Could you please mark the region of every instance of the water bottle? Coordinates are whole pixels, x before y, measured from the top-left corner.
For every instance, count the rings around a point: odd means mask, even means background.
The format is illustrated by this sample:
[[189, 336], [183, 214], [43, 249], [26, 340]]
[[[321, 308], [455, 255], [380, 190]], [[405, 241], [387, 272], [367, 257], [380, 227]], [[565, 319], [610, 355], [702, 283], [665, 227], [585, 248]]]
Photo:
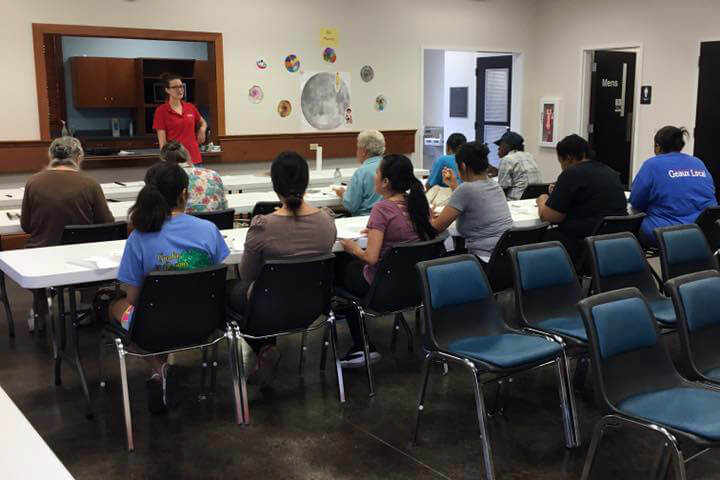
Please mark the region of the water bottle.
[[336, 168], [333, 175], [334, 179], [334, 184], [339, 185], [340, 185], [342, 180], [342, 176], [341, 172], [339, 168]]

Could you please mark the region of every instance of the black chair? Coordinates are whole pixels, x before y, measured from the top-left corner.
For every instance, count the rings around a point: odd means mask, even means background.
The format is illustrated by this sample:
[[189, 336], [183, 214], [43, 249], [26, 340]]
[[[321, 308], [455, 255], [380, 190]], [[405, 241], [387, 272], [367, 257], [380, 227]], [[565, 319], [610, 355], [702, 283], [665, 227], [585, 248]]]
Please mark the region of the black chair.
[[707, 270], [718, 270], [718, 261], [711, 251], [707, 241], [699, 226], [694, 224], [678, 225], [658, 228], [654, 230], [659, 248], [662, 279], [663, 284], [670, 279], [687, 274]]
[[[572, 392], [568, 389], [570, 383], [563, 341], [555, 336], [530, 335], [510, 328], [504, 323], [481, 265], [475, 255], [461, 255], [417, 263], [417, 267], [422, 285], [426, 328], [424, 342], [428, 351], [424, 361], [423, 378], [419, 393], [413, 442], [417, 442], [418, 433], [432, 361], [453, 362], [468, 369], [472, 375], [477, 414], [481, 432], [486, 479], [495, 478], [482, 386], [516, 373], [554, 364], [558, 377], [564, 431], [567, 448], [572, 448], [580, 445], [581, 440]], [[480, 376], [490, 374], [491, 378], [481, 380]]]
[[549, 225], [548, 223], [543, 223], [537, 226], [527, 227], [519, 227], [511, 228], [505, 231], [496, 244], [485, 270], [493, 292], [498, 292], [509, 289], [513, 287], [513, 280], [512, 269], [508, 249], [515, 246], [527, 245], [531, 244], [540, 243]]
[[234, 228], [234, 222], [235, 212], [233, 208], [223, 210], [202, 212], [193, 212], [191, 215], [211, 222], [215, 224], [219, 230], [228, 230]]
[[413, 350], [413, 339], [412, 332], [404, 318], [403, 311], [415, 309], [417, 320], [422, 301], [421, 287], [415, 267], [418, 262], [439, 258], [444, 252], [443, 237], [439, 236], [433, 240], [395, 245], [381, 260], [374, 279], [366, 296], [361, 299], [340, 288], [335, 289], [336, 298], [341, 302], [348, 303], [358, 311], [363, 338], [366, 367], [370, 396], [375, 395], [373, 374], [370, 362], [369, 342], [365, 323], [366, 317], [378, 317], [394, 314], [394, 321], [391, 340], [391, 350], [394, 351], [397, 340], [397, 334], [401, 326], [406, 332], [409, 352]]
[[[236, 338], [265, 339], [299, 333], [304, 334], [300, 352], [300, 372], [304, 364], [305, 336], [309, 331], [324, 328], [334, 355], [340, 402], [345, 402], [344, 382], [339, 358], [337, 354], [337, 337], [335, 317], [331, 309], [335, 255], [330, 254], [320, 256], [266, 261], [258, 278], [253, 284], [246, 311], [241, 313], [228, 308], [228, 318], [236, 323]], [[249, 423], [250, 418], [242, 349], [242, 342], [238, 342], [241, 390], [240, 394], [245, 424]], [[323, 345], [321, 368], [324, 369], [326, 351]], [[324, 315], [324, 320], [317, 322]]]
[[538, 183], [534, 184], [529, 184], [524, 191], [521, 197], [521, 200], [538, 198], [541, 195], [549, 193], [549, 189], [550, 183]]
[[128, 223], [123, 221], [103, 224], [77, 225], [69, 225], [65, 226], [61, 239], [61, 244], [65, 245], [85, 243], [100, 242], [126, 239], [128, 235]]
[[720, 298], [720, 274], [716, 271], [705, 271], [677, 277], [668, 281], [667, 286], [671, 296], [677, 312], [681, 352], [680, 356], [683, 373], [692, 380], [714, 384], [720, 386], [720, 353], [717, 348], [720, 343], [720, 311], [717, 307], [718, 298]]
[[[679, 440], [702, 449], [720, 447], [720, 391], [686, 379], [678, 373], [659, 335], [657, 325], [647, 304], [637, 289], [629, 288], [600, 294], [581, 301], [579, 307], [589, 338], [594, 374], [597, 403], [604, 416], [598, 423], [588, 452], [582, 476], [583, 480], [589, 479], [594, 458], [603, 435], [608, 426], [630, 426], [660, 437], [664, 452], [670, 450], [677, 479], [686, 479], [685, 459]], [[699, 454], [694, 454], [688, 460], [694, 458]]]
[[711, 248], [712, 252], [717, 252], [720, 248], [720, 226], [717, 221], [720, 221], [720, 206], [711, 206], [703, 210], [697, 218], [695, 222], [700, 228], [704, 234]]
[[596, 293], [612, 291], [632, 287], [638, 288], [648, 303], [656, 320], [665, 328], [676, 328], [676, 316], [671, 299], [662, 295], [657, 282], [651, 271], [643, 250], [636, 237], [629, 232], [606, 235], [596, 236], [586, 238], [586, 243], [591, 259], [593, 281]]
[[[103, 386], [102, 360], [107, 337], [112, 338], [119, 356], [128, 451], [134, 451], [134, 444], [126, 362], [126, 356], [142, 358], [195, 349], [203, 349], [217, 344], [224, 339], [228, 342], [229, 361], [232, 372], [237, 424], [243, 423], [240, 400], [234, 330], [232, 324], [226, 324], [225, 307], [226, 265], [218, 265], [210, 267], [186, 271], [151, 272], [144, 280], [129, 330], [114, 322], [106, 326], [100, 349], [100, 378]], [[193, 292], [184, 295], [178, 292]]]
[[282, 202], [276, 201], [262, 201], [256, 203], [253, 208], [252, 217], [259, 215], [265, 215], [274, 213], [275, 210], [282, 207]]
[[[645, 212], [636, 214], [621, 216], [608, 216], [603, 218], [595, 227], [591, 236], [596, 236], [612, 234], [624, 232], [628, 232], [638, 238], [642, 222], [646, 216]], [[586, 247], [581, 257], [575, 266], [580, 276], [590, 277], [592, 273], [591, 269], [589, 253]]]

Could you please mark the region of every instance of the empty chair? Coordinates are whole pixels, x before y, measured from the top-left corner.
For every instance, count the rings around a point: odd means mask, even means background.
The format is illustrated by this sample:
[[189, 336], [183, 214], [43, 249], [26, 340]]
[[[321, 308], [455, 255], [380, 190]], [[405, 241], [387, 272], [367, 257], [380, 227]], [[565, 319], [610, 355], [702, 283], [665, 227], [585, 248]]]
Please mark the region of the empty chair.
[[663, 283], [672, 278], [690, 273], [711, 269], [718, 270], [717, 260], [713, 254], [704, 235], [698, 226], [693, 224], [664, 227], [655, 229], [655, 233], [660, 251], [661, 274]]
[[677, 312], [681, 351], [680, 357], [683, 373], [691, 379], [720, 385], [720, 352], [717, 347], [720, 343], [720, 311], [717, 307], [718, 298], [720, 298], [720, 274], [716, 271], [705, 271], [682, 276], [669, 280], [667, 285]]
[[685, 479], [685, 459], [678, 440], [692, 444], [701, 449], [720, 446], [720, 391], [687, 380], [678, 373], [658, 334], [657, 325], [647, 304], [637, 289], [630, 288], [600, 294], [581, 301], [579, 307], [588, 333], [594, 374], [597, 403], [605, 416], [598, 422], [586, 460], [582, 478], [589, 478], [594, 457], [605, 430], [610, 425], [625, 425], [643, 429], [659, 437], [672, 456], [677, 479]]
[[550, 183], [539, 183], [535, 184], [529, 184], [524, 191], [521, 197], [522, 200], [529, 199], [534, 199], [538, 197], [543, 194], [548, 194], [549, 190]]
[[61, 240], [62, 245], [120, 240], [126, 239], [128, 235], [128, 223], [123, 221], [101, 224], [79, 225], [69, 225], [64, 228]]
[[[622, 216], [608, 216], [603, 218], [598, 224], [593, 231], [592, 236], [596, 236], [624, 232], [628, 232], [639, 239], [640, 228], [643, 220], [647, 215], [643, 213], [638, 214]], [[585, 276], [591, 276], [591, 269], [589, 253], [586, 247], [576, 266], [578, 273]]]
[[189, 214], [208, 221], [209, 221], [215, 224], [219, 230], [226, 230], [234, 228], [234, 220], [235, 212], [233, 208], [217, 211], [195, 212]]
[[513, 282], [512, 269], [508, 252], [509, 248], [514, 246], [527, 245], [541, 242], [544, 234], [548, 227], [548, 223], [543, 223], [537, 226], [527, 227], [515, 227], [505, 231], [496, 244], [485, 270], [493, 292], [499, 292], [513, 287]]
[[720, 250], [720, 226], [718, 222], [720, 219], [720, 206], [712, 206], [705, 208], [700, 214], [695, 221], [704, 234], [713, 252]]
[[589, 237], [586, 240], [587, 248], [590, 253], [593, 281], [596, 293], [618, 290], [623, 288], [634, 287], [638, 288], [648, 302], [656, 320], [664, 327], [675, 327], [676, 323], [675, 311], [671, 299], [662, 295], [652, 274], [643, 250], [635, 236], [629, 233], [617, 233], [613, 234]]
[[[554, 365], [558, 376], [565, 441], [569, 449], [580, 445], [580, 436], [572, 393], [569, 388], [569, 376], [563, 342], [548, 336], [530, 335], [510, 328], [504, 323], [481, 265], [474, 255], [462, 255], [453, 257], [421, 262], [417, 266], [423, 289], [423, 302], [426, 322], [425, 343], [428, 353], [425, 358], [422, 381], [418, 399], [416, 424], [413, 439], [416, 443], [432, 361], [453, 362], [467, 368], [472, 374], [476, 405], [482, 440], [486, 477], [493, 480], [494, 472], [488, 428], [483, 396], [483, 385], [508, 375], [546, 365]], [[492, 378], [481, 381], [480, 374], [492, 374]]]
[[[236, 365], [237, 360], [233, 328], [225, 323], [225, 289], [226, 265], [218, 265], [187, 271], [165, 271], [151, 272], [144, 280], [134, 312], [133, 320], [127, 332], [118, 322], [107, 324], [104, 335], [113, 339], [119, 356], [128, 451], [134, 450], [134, 444], [127, 374], [126, 357], [147, 357], [212, 346], [223, 340], [227, 341], [233, 381], [237, 424], [242, 423], [242, 411], [240, 405], [239, 383]], [[102, 387], [102, 373], [103, 342], [101, 346], [100, 358]], [[192, 292], [192, 295], [179, 295], [178, 292]]]
[[[300, 363], [301, 373], [304, 359], [304, 336], [308, 331], [324, 328], [334, 355], [340, 403], [345, 401], [343, 377], [336, 346], [337, 338], [334, 315], [331, 308], [333, 282], [334, 254], [320, 256], [267, 261], [252, 287], [245, 312], [238, 312], [228, 308], [228, 318], [237, 323], [236, 336], [240, 338], [259, 340], [299, 333], [303, 334]], [[238, 342], [241, 395], [244, 421], [248, 424], [250, 418], [242, 350], [242, 342]], [[324, 367], [326, 350], [323, 346], [323, 359], [321, 367]]]
[[421, 305], [422, 299], [421, 286], [415, 268], [416, 264], [422, 261], [439, 258], [444, 253], [443, 238], [439, 236], [432, 240], [395, 245], [382, 259], [373, 282], [364, 298], [358, 298], [342, 288], [335, 288], [336, 298], [342, 303], [349, 303], [351, 308], [357, 309], [362, 333], [366, 367], [370, 396], [374, 395], [374, 382], [370, 360], [370, 350], [365, 321], [367, 317], [379, 317], [392, 314], [394, 318], [391, 344], [393, 349], [396, 343], [397, 332], [402, 325], [406, 333], [409, 351], [413, 349], [413, 335], [403, 316], [404, 311], [412, 309], [417, 310]]

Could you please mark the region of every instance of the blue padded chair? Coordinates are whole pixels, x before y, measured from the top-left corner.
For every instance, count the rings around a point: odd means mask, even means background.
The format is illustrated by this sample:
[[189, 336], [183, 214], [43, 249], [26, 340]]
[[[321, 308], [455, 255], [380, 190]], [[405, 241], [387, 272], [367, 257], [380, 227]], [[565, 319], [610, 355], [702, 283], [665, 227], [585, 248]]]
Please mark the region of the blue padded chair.
[[717, 347], [720, 343], [720, 312], [717, 308], [717, 302], [720, 297], [720, 274], [716, 271], [705, 271], [678, 277], [669, 281], [667, 285], [676, 309], [678, 318], [678, 326], [681, 348], [681, 359], [682, 371], [689, 379], [720, 385], [720, 352]]
[[584, 296], [572, 263], [566, 251], [560, 242], [555, 241], [509, 248], [515, 281], [515, 296], [517, 309], [526, 328], [547, 334], [559, 335], [571, 344], [584, 345], [587, 341], [587, 336], [580, 316], [576, 307], [577, 302]]
[[587, 248], [590, 254], [593, 279], [596, 293], [606, 292], [631, 287], [637, 287], [648, 302], [656, 320], [664, 327], [674, 328], [676, 324], [675, 310], [671, 299], [662, 295], [652, 274], [644, 252], [642, 248], [634, 235], [626, 232], [607, 235], [595, 236], [586, 238]]
[[[569, 388], [569, 378], [563, 340], [556, 336], [531, 335], [511, 329], [505, 324], [495, 302], [488, 280], [479, 261], [475, 256], [466, 254], [418, 263], [417, 267], [422, 285], [423, 305], [426, 321], [425, 344], [428, 351], [424, 361], [423, 378], [418, 398], [417, 415], [413, 441], [417, 440], [418, 432], [431, 365], [433, 361], [454, 362], [466, 367], [472, 374], [476, 405], [482, 440], [485, 470], [487, 479], [495, 478], [482, 388], [484, 384], [517, 372], [555, 364], [558, 373], [566, 447], [572, 448], [580, 445], [580, 436], [573, 396]], [[482, 383], [478, 375], [492, 373], [493, 379]]]
[[655, 233], [660, 252], [661, 270], [663, 283], [678, 276], [706, 270], [718, 270], [718, 264], [701, 229], [695, 224], [664, 227], [655, 229]]
[[678, 373], [660, 338], [651, 310], [638, 289], [628, 288], [594, 296], [581, 301], [579, 307], [589, 338], [599, 408], [604, 416], [597, 424], [581, 478], [588, 479], [598, 446], [608, 425], [627, 425], [643, 429], [660, 437], [674, 460], [676, 479], [686, 479], [684, 455], [677, 440], [682, 440], [701, 449], [720, 447], [720, 390], [687, 380]]

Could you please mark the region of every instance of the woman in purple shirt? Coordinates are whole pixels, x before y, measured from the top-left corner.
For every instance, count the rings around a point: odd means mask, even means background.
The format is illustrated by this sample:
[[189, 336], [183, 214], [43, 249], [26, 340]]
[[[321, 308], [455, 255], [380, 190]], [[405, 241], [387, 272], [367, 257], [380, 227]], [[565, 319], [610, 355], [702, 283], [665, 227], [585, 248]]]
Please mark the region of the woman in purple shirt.
[[[383, 198], [373, 206], [367, 226], [367, 247], [364, 251], [356, 242], [346, 239], [340, 240], [346, 254], [337, 256], [335, 281], [337, 285], [358, 297], [366, 295], [375, 276], [379, 263], [392, 247], [397, 244], [432, 239], [438, 234], [430, 223], [430, 209], [421, 183], [414, 175], [412, 163], [405, 155], [388, 155], [383, 158], [375, 175], [375, 191]], [[354, 308], [346, 312], [338, 312], [346, 316], [354, 344], [350, 351], [341, 361], [343, 368], [355, 368], [365, 366], [362, 335], [360, 330], [358, 314]], [[370, 362], [380, 360], [380, 355], [371, 343], [370, 348]]]

